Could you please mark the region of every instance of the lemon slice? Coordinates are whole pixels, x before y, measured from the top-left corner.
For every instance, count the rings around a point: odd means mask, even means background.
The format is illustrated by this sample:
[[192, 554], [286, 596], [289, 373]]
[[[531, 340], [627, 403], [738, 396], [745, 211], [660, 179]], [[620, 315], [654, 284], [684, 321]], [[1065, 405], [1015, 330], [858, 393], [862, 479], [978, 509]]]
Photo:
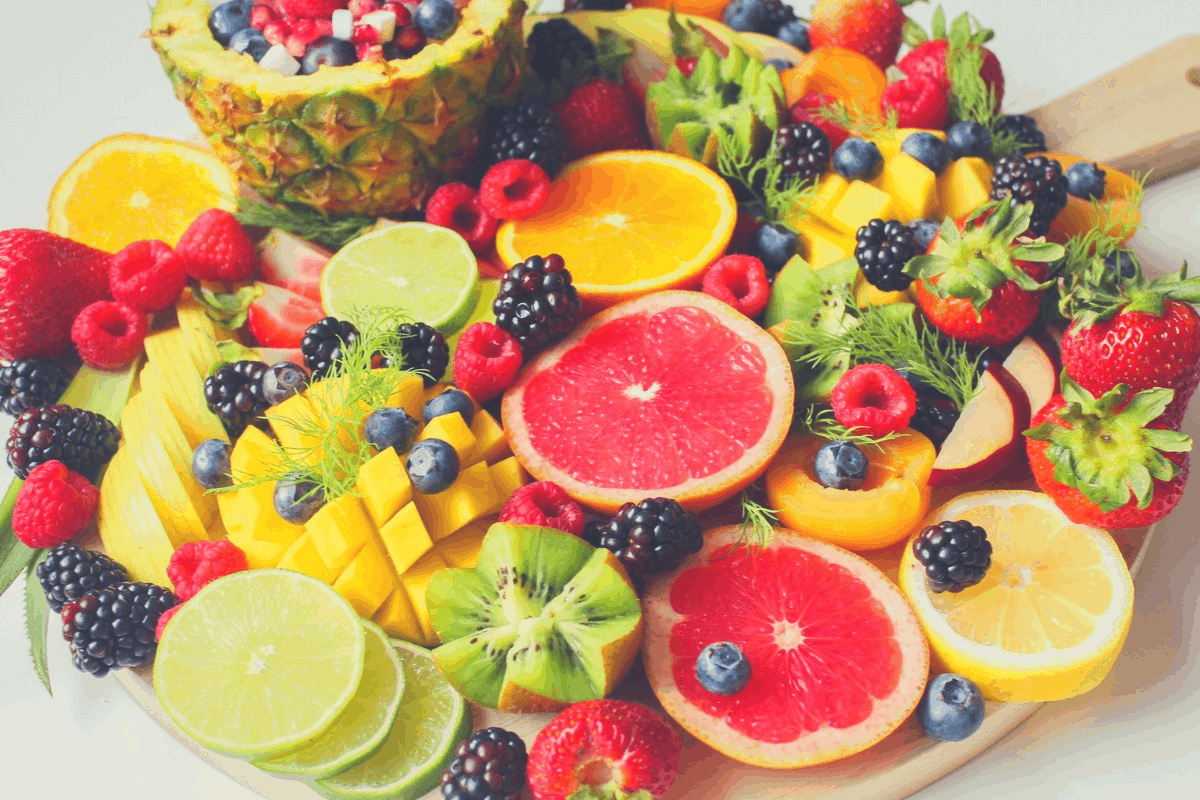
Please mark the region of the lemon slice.
[[923, 566], [917, 561], [910, 546], [905, 549], [899, 573], [899, 585], [911, 601], [933, 650], [949, 670], [971, 678], [989, 700], [1043, 702], [1068, 698], [1091, 690], [1109, 673], [1124, 643], [1132, 616], [1134, 591], [1130, 574], [1116, 543], [1105, 530], [1072, 523], [1045, 494], [1021, 491], [967, 493], [932, 512], [920, 527], [947, 521], [967, 520], [986, 530], [993, 547], [992, 564], [982, 582], [957, 593], [929, 591]]

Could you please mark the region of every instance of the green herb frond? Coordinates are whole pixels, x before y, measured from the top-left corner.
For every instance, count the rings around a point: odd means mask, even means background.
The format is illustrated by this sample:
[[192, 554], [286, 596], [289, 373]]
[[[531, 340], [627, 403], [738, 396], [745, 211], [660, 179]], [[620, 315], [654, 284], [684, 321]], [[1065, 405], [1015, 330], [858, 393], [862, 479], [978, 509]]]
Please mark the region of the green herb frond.
[[794, 177], [780, 183], [783, 167], [776, 157], [778, 150], [774, 141], [765, 156], [755, 158], [749, 144], [724, 128], [718, 128], [718, 157], [717, 171], [728, 180], [735, 182], [761, 203], [766, 213], [766, 222], [793, 228], [795, 223], [816, 199], [816, 184]]
[[754, 499], [751, 487], [742, 491], [739, 499], [741, 520], [738, 530], [739, 540], [734, 549], [746, 545], [751, 551], [760, 550], [770, 545], [774, 538], [774, 529], [778, 524], [777, 511], [766, 506]]
[[1096, 223], [1093, 227], [1070, 237], [1064, 245], [1065, 257], [1055, 264], [1055, 274], [1064, 277], [1068, 282], [1085, 273], [1093, 259], [1104, 257], [1122, 248], [1123, 244], [1140, 228], [1140, 210], [1144, 195], [1145, 183], [1148, 175], [1134, 174], [1135, 188], [1123, 200], [1125, 205], [1119, 209], [1113, 200], [1092, 200]]
[[864, 108], [855, 104], [848, 104], [839, 100], [815, 110], [817, 115], [843, 128], [852, 136], [867, 138], [885, 138], [893, 136], [898, 127], [898, 111], [889, 107], [883, 115], [879, 111]]
[[235, 216], [242, 225], [253, 227], [276, 228], [290, 232], [306, 240], [337, 250], [364, 233], [376, 223], [376, 218], [362, 215], [330, 216], [309, 207], [274, 205], [246, 198], [240, 198]]
[[946, 52], [946, 73], [951, 86], [950, 101], [950, 117], [955, 120], [976, 122], [992, 131], [998, 117], [995, 88], [987, 85], [981, 74], [985, 56], [980, 46], [957, 46], [951, 45]]
[[873, 437], [863, 433], [857, 433], [859, 426], [848, 428], [838, 422], [831, 408], [814, 406], [809, 406], [804, 418], [801, 422], [811, 434], [827, 439], [851, 442], [861, 447], [870, 447], [882, 451], [882, 443], [908, 436], [902, 432], [892, 432], [880, 437]]

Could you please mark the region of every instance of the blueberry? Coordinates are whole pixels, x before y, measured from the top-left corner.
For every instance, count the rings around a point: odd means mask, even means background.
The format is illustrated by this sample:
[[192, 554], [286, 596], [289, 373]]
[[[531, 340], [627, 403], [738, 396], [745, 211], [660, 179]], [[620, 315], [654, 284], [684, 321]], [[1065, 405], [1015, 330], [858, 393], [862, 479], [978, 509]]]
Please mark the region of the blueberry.
[[304, 368], [290, 361], [280, 361], [267, 368], [262, 377], [262, 391], [264, 400], [272, 406], [278, 405], [301, 391], [308, 375]]
[[1093, 162], [1077, 162], [1067, 169], [1066, 175], [1068, 193], [1077, 197], [1091, 200], [1104, 197], [1106, 172]]
[[248, 27], [237, 32], [231, 37], [228, 48], [239, 54], [246, 54], [258, 62], [271, 46], [270, 43], [260, 31], [254, 28]]
[[709, 645], [702, 650], [697, 659], [696, 672], [698, 680], [705, 689], [715, 694], [726, 696], [737, 694], [745, 687], [751, 677], [751, 666], [741, 649], [735, 644], [728, 642], [717, 642]]
[[423, 421], [426, 425], [435, 417], [459, 412], [468, 426], [472, 424], [474, 415], [474, 405], [469, 395], [457, 389], [449, 389], [426, 402], [422, 413]]
[[1104, 262], [1108, 269], [1116, 272], [1119, 261], [1120, 269], [1120, 277], [1125, 278], [1134, 278], [1137, 272], [1137, 264], [1132, 253], [1126, 250], [1117, 250], [1110, 253], [1104, 257]]
[[862, 450], [856, 444], [847, 441], [835, 440], [827, 443], [819, 449], [814, 459], [814, 469], [817, 480], [825, 487], [843, 490], [856, 490], [862, 487], [867, 475], [868, 461]]
[[276, 511], [285, 521], [300, 525], [304, 524], [326, 503], [323, 489], [313, 482], [300, 478], [292, 478], [279, 481], [276, 485], [273, 498]]
[[328, 36], [324, 36], [311, 44], [306, 51], [301, 61], [301, 66], [299, 74], [305, 75], [314, 74], [323, 66], [335, 67], [350, 65], [357, 62], [356, 46], [353, 42]]
[[976, 122], [970, 121], [955, 122], [947, 132], [947, 143], [951, 158], [957, 159], [967, 157], [990, 158], [992, 151], [992, 138], [991, 131], [986, 127]]
[[413, 489], [424, 494], [435, 494], [444, 490], [454, 483], [459, 471], [459, 459], [457, 453], [449, 443], [434, 437], [417, 442], [409, 452], [406, 462], [406, 468]]
[[928, 219], [919, 219], [908, 223], [908, 227], [913, 231], [919, 250], [923, 253], [927, 250], [929, 246], [940, 230], [941, 226], [939, 223]]
[[367, 417], [364, 426], [365, 437], [370, 444], [381, 451], [389, 447], [394, 448], [397, 454], [404, 454], [411, 447], [417, 433], [418, 423], [402, 408], [385, 408], [374, 412]]
[[798, 237], [795, 233], [781, 226], [766, 224], [758, 231], [755, 237], [755, 253], [769, 273], [777, 273], [796, 254]]
[[233, 36], [238, 32], [250, 27], [250, 14], [253, 7], [251, 0], [230, 0], [216, 6], [210, 14], [208, 24], [213, 37], [224, 47], [228, 47]]
[[425, 36], [431, 39], [442, 40], [452, 34], [457, 24], [458, 12], [451, 0], [422, 0], [413, 14], [414, 22]]
[[917, 719], [928, 735], [942, 741], [962, 741], [977, 731], [983, 722], [985, 711], [984, 700], [978, 688], [971, 680], [955, 673], [942, 673], [930, 680], [916, 711]]
[[206, 489], [213, 489], [232, 485], [230, 459], [231, 446], [226, 442], [215, 438], [200, 443], [194, 451], [192, 462], [192, 473], [197, 482]]
[[737, 31], [744, 32], [756, 32], [766, 23], [767, 10], [760, 0], [733, 0], [724, 8], [723, 19], [726, 25]]
[[878, 174], [882, 166], [882, 155], [875, 144], [858, 137], [854, 137], [846, 140], [833, 154], [833, 167], [845, 180], [871, 180]]
[[779, 72], [782, 72], [796, 65], [783, 59], [771, 59], [766, 61], [766, 65], [773, 67]]
[[803, 20], [795, 19], [783, 24], [775, 34], [775, 38], [793, 46], [805, 53], [811, 50], [808, 25]]
[[910, 135], [905, 139], [901, 146], [902, 151], [921, 163], [936, 174], [940, 174], [949, 161], [949, 150], [945, 142], [939, 137], [931, 133], [923, 132], [918, 132]]

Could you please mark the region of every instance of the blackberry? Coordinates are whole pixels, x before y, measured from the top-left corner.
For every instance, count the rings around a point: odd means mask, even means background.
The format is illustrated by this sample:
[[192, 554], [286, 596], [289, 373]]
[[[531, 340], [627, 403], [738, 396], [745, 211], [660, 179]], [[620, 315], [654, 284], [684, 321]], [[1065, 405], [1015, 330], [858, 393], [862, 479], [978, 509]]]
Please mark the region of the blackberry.
[[263, 396], [263, 377], [269, 366], [262, 361], [245, 360], [223, 365], [204, 381], [204, 395], [208, 408], [220, 418], [232, 440], [237, 438], [249, 425], [254, 424], [270, 406]]
[[359, 331], [352, 323], [332, 317], [325, 317], [307, 328], [301, 341], [301, 349], [305, 365], [311, 371], [310, 379], [314, 381], [323, 380], [343, 357], [343, 350], [356, 342], [359, 336]]
[[70, 643], [70, 650], [75, 668], [100, 678], [113, 669], [142, 666], [152, 658], [156, 650], [155, 630], [160, 614], [179, 603], [176, 595], [164, 588], [153, 584], [125, 582], [67, 603], [62, 609], [63, 635]]
[[565, 142], [563, 125], [559, 116], [553, 109], [539, 100], [527, 100], [507, 109], [497, 111], [491, 125], [488, 143], [488, 166], [510, 159], [526, 159], [540, 166], [553, 178], [565, 161]]
[[959, 419], [960, 412], [957, 406], [946, 397], [917, 394], [914, 413], [908, 426], [924, 435], [939, 449]]
[[72, 375], [49, 359], [38, 357], [15, 359], [0, 370], [0, 411], [15, 417], [27, 409], [56, 403], [70, 382]]
[[430, 388], [444, 377], [449, 361], [450, 351], [444, 335], [425, 323], [401, 324], [399, 330], [402, 340], [403, 369], [424, 371], [423, 381], [426, 388]]
[[636, 582], [644, 576], [671, 570], [678, 566], [686, 555], [698, 552], [703, 544], [703, 534], [697, 514], [684, 509], [676, 500], [665, 498], [650, 498], [637, 503], [625, 503], [614, 517], [606, 522], [591, 522], [585, 529], [584, 538], [595, 547], [604, 547], [615, 554]]
[[1067, 204], [1067, 180], [1058, 161], [1042, 156], [1035, 156], [1028, 159], [1018, 153], [1001, 157], [996, 163], [992, 178], [991, 200], [1000, 200], [1011, 195], [1014, 203], [1034, 203], [1033, 215], [1027, 231], [1028, 235], [1036, 237], [1045, 235], [1054, 219]]
[[535, 23], [527, 39], [528, 64], [547, 87], [586, 78], [596, 71], [596, 48], [591, 40], [566, 19], [559, 17]]
[[781, 189], [789, 179], [798, 176], [805, 182], [815, 183], [828, 167], [831, 153], [829, 137], [816, 126], [809, 122], [802, 122], [797, 124], [787, 124], [777, 130], [775, 136], [776, 158], [782, 167], [780, 177], [777, 182], [776, 189]]
[[102, 415], [61, 404], [26, 409], [16, 418], [7, 441], [8, 463], [18, 477], [25, 480], [32, 469], [47, 461], [56, 460], [94, 482], [97, 478], [101, 469], [116, 453], [120, 436], [118, 428]]
[[129, 577], [125, 568], [106, 555], [81, 548], [69, 542], [57, 546], [49, 551], [45, 559], [36, 566], [35, 573], [43, 590], [50, 608], [54, 613], [59, 613], [65, 603], [77, 600], [89, 592], [95, 592], [128, 581]]
[[764, 10], [763, 22], [758, 32], [774, 36], [784, 24], [797, 19], [796, 13], [790, 5], [786, 5], [780, 0], [764, 0], [761, 4]]
[[906, 291], [913, 279], [903, 271], [908, 261], [920, 252], [913, 230], [903, 223], [896, 220], [885, 221], [876, 217], [857, 230], [854, 255], [866, 280], [881, 291]]
[[527, 752], [524, 742], [517, 734], [498, 727], [490, 727], [475, 732], [471, 737], [459, 744], [455, 756], [441, 778], [441, 795], [444, 800], [515, 800], [520, 797], [526, 782]]
[[984, 529], [965, 520], [955, 521], [944, 521], [924, 528], [912, 544], [913, 554], [924, 567], [930, 588], [936, 593], [948, 591], [957, 592], [979, 583], [983, 578], [991, 564], [992, 546]]
[[497, 326], [513, 335], [526, 352], [537, 350], [560, 338], [574, 326], [578, 318], [580, 307], [577, 293], [561, 255], [552, 254], [545, 257], [533, 256], [507, 270], [502, 278], [498, 295], [492, 304]]
[[993, 128], [993, 140], [1015, 134], [1017, 146], [1017, 152], [1024, 154], [1046, 150], [1047, 146], [1044, 134], [1040, 131], [1035, 120], [1031, 117], [1022, 114], [1004, 115], [999, 118]]

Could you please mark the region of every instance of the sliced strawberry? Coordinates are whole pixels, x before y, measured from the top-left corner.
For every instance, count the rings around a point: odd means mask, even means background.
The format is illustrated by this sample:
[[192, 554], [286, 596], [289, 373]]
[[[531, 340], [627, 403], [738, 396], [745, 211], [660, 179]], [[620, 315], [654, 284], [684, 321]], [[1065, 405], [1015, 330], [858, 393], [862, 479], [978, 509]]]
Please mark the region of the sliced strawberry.
[[262, 361], [269, 365], [272, 365], [284, 361], [288, 361], [303, 367], [305, 366], [302, 351], [298, 348], [285, 348], [257, 347], [255, 350]]
[[312, 324], [326, 316], [319, 302], [276, 286], [259, 283], [263, 293], [250, 305], [248, 313], [248, 325], [251, 333], [258, 345], [271, 348], [298, 349], [305, 330]]
[[320, 279], [326, 264], [333, 255], [330, 251], [287, 232], [272, 230], [260, 247], [261, 270], [260, 277], [264, 282], [290, 291], [320, 303]]

